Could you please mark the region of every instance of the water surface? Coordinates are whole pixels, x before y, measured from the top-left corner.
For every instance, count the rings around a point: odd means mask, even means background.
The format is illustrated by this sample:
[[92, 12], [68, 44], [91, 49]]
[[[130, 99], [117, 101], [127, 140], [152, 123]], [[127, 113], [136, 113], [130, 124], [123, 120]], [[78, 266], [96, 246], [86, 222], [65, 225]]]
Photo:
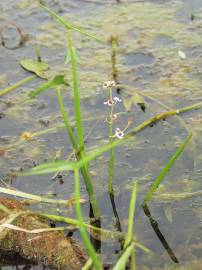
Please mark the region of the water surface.
[[[87, 30], [105, 40], [110, 40], [112, 35], [116, 35], [118, 39], [117, 55], [118, 81], [146, 95], [146, 111], [144, 112], [137, 106], [133, 105], [130, 112], [123, 115], [116, 123], [116, 127], [124, 128], [128, 119], [132, 119], [134, 126], [154, 115], [165, 110], [164, 104], [174, 109], [201, 101], [202, 65], [201, 45], [202, 41], [201, 29], [202, 22], [201, 11], [202, 5], [201, 1], [137, 1], [123, 1], [118, 4], [114, 1], [70, 1], [47, 1], [48, 5], [70, 21], [83, 27]], [[135, 220], [135, 233], [139, 241], [152, 250], [152, 254], [148, 255], [137, 249], [137, 269], [187, 269], [200, 269], [202, 249], [201, 240], [202, 200], [199, 196], [179, 201], [171, 200], [166, 202], [157, 198], [150, 203], [150, 210], [162, 233], [180, 262], [178, 265], [171, 260], [151, 226], [141, 207], [143, 197], [153, 181], [183, 139], [190, 128], [195, 130], [194, 140], [174, 166], [157, 192], [158, 194], [201, 190], [201, 110], [185, 113], [181, 119], [174, 117], [150, 127], [138, 134], [135, 142], [116, 150], [116, 166], [114, 179], [116, 208], [121, 222], [122, 229], [126, 231], [129, 202], [133, 180], [138, 182], [137, 206]], [[64, 183], [51, 179], [53, 175], [34, 177], [13, 177], [13, 171], [30, 168], [36, 164], [53, 160], [59, 153], [62, 160], [71, 152], [71, 147], [66, 137], [66, 133], [64, 129], [39, 136], [30, 142], [20, 140], [20, 134], [25, 131], [35, 132], [54, 127], [62, 122], [59, 112], [55, 90], [46, 91], [36, 99], [26, 100], [29, 93], [44, 82], [37, 78], [0, 99], [0, 147], [1, 151], [0, 168], [3, 181], [22, 191], [43, 195], [54, 194], [59, 198], [73, 197], [74, 190], [72, 173], [63, 175]], [[1, 89], [31, 74], [20, 67], [19, 60], [26, 58], [35, 58], [34, 45], [40, 45], [42, 59], [48, 63], [52, 69], [59, 71], [64, 70], [64, 61], [67, 41], [65, 31], [42, 10], [38, 8], [37, 2], [8, 0], [0, 3], [1, 13], [0, 17], [2, 26], [6, 31], [3, 37], [9, 46], [0, 46], [0, 85]], [[107, 142], [108, 126], [104, 121], [109, 111], [102, 103], [107, 99], [107, 91], [102, 89], [102, 83], [111, 78], [111, 44], [104, 45], [74, 33], [74, 38], [81, 60], [79, 67], [80, 90], [82, 98], [81, 102], [86, 136], [87, 150]], [[94, 173], [95, 190], [101, 207], [103, 228], [116, 230], [115, 220], [107, 190], [109, 155], [105, 154], [90, 165]], [[119, 242], [111, 243], [103, 241], [100, 251], [103, 260], [110, 264], [116, 261], [120, 248]], [[29, 35], [29, 40], [21, 47], [15, 48], [20, 36], [6, 28], [14, 23]], [[34, 208], [54, 213], [75, 216], [63, 209], [40, 205]], [[63, 95], [70, 115], [73, 115], [73, 101], [71, 87]], [[123, 100], [133, 94], [122, 90], [119, 94]], [[84, 204], [83, 211], [88, 220], [88, 205]], [[126, 111], [124, 105], [117, 106], [117, 111]], [[179, 51], [186, 53], [186, 59], [180, 58]], [[84, 186], [82, 186], [82, 197], [87, 197]], [[75, 237], [79, 239], [79, 233], [74, 233]], [[3, 269], [14, 269], [11, 267], [3, 267]], [[42, 269], [38, 266], [31, 269]], [[71, 73], [66, 66], [65, 71]]]

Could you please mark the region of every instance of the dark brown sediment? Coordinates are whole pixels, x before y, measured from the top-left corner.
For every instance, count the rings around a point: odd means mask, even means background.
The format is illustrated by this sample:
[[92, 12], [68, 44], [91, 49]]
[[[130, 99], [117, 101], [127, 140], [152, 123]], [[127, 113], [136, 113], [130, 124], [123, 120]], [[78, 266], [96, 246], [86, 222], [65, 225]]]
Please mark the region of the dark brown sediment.
[[[8, 264], [10, 259], [10, 264], [17, 263], [22, 263], [29, 262], [33, 264], [41, 264], [50, 268], [50, 269], [71, 270], [79, 270], [86, 263], [87, 257], [84, 251], [72, 238], [64, 236], [62, 232], [54, 231], [35, 234], [7, 229], [0, 231], [0, 258], [1, 264]], [[0, 204], [6, 207], [12, 212], [8, 213], [0, 210], [0, 223], [6, 222], [6, 219], [11, 215], [22, 211], [14, 220], [12, 224], [27, 230], [40, 229], [44, 229], [49, 228], [47, 221], [36, 216], [32, 216], [27, 213], [26, 212], [22, 204], [16, 200], [4, 198], [0, 198]]]

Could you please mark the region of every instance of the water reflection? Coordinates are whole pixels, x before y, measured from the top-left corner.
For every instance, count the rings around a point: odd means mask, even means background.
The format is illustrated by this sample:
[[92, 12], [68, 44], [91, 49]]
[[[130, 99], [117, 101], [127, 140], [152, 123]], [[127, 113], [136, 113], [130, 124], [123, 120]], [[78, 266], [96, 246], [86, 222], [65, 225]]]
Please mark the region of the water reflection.
[[117, 209], [116, 208], [115, 200], [114, 198], [114, 194], [110, 193], [109, 195], [112, 207], [113, 213], [114, 213], [115, 221], [115, 226], [118, 231], [122, 232], [121, 224], [120, 221]]
[[[94, 230], [90, 229], [90, 239], [93, 246], [96, 252], [99, 254], [101, 253], [101, 235], [95, 234]], [[95, 220], [91, 219], [90, 224], [96, 227], [101, 228], [101, 220]]]
[[161, 243], [167, 252], [169, 256], [175, 263], [179, 263], [179, 262], [173, 251], [166, 240], [164, 236], [159, 228], [158, 223], [151, 215], [150, 211], [147, 205], [148, 204], [143, 204], [142, 207], [145, 214], [147, 216], [154, 231]]

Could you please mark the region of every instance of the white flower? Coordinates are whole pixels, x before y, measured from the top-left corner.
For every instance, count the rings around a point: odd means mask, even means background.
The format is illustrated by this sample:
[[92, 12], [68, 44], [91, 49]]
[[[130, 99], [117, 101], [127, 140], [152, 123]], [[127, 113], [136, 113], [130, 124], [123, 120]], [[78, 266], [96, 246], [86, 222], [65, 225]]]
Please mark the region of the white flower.
[[114, 100], [110, 99], [106, 101], [102, 104], [106, 105], [111, 106], [116, 102]]
[[109, 119], [108, 121], [108, 118], [105, 118], [104, 122], [110, 123], [109, 124], [113, 122], [118, 118], [117, 114], [113, 114], [111, 120]]
[[116, 128], [115, 132], [115, 136], [120, 139], [122, 139], [124, 136], [124, 132], [118, 128]]
[[106, 105], [111, 106], [117, 103], [117, 102], [121, 102], [123, 101], [119, 98], [115, 96], [113, 99], [109, 99], [102, 104]]
[[115, 101], [115, 105], [118, 101], [119, 102], [123, 101], [119, 98], [115, 96], [113, 99]]
[[103, 88], [107, 89], [108, 88], [114, 87], [116, 85], [115, 81], [107, 81], [103, 83]]
[[117, 119], [118, 118], [117, 114], [113, 114], [112, 117], [112, 119], [113, 121]]

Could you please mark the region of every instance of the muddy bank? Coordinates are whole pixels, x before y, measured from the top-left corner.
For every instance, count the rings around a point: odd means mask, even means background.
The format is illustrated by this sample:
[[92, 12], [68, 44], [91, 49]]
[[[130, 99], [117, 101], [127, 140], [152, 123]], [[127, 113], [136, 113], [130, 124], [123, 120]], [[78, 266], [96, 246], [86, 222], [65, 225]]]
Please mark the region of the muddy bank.
[[[73, 239], [66, 237], [60, 232], [55, 231], [49, 232], [45, 232], [34, 234], [8, 229], [1, 226], [0, 229], [0, 258], [1, 264], [15, 263], [16, 264], [29, 262], [35, 264], [39, 263], [52, 269], [68, 270], [66, 269], [74, 270], [81, 269], [87, 259], [87, 257], [82, 248], [75, 243]], [[0, 224], [9, 223], [27, 230], [40, 229], [44, 229], [49, 228], [48, 223], [44, 220], [36, 216], [29, 216], [20, 202], [12, 199], [0, 198], [0, 206], [5, 206], [6, 209], [0, 209]]]

